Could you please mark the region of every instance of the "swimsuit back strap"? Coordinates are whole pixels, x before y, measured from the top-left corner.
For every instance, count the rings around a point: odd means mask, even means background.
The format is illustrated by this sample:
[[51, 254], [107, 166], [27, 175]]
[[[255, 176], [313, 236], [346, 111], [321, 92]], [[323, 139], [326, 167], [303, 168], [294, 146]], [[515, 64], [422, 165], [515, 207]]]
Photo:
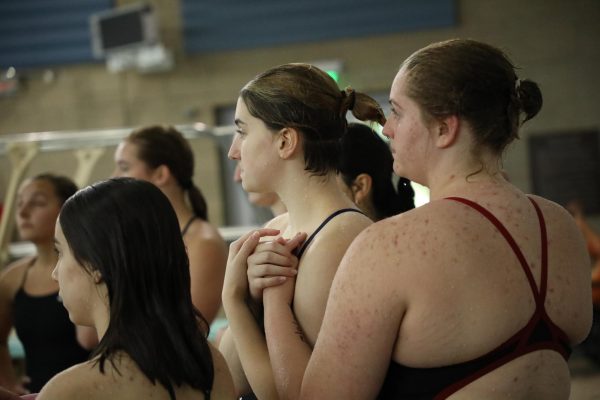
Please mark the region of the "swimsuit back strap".
[[459, 197], [448, 197], [447, 199], [462, 203], [476, 210], [490, 221], [504, 237], [518, 259], [527, 278], [536, 301], [537, 305], [543, 305], [540, 301], [540, 294], [529, 266], [522, 252], [514, 239], [510, 233], [502, 223], [489, 211], [477, 203], [467, 199]]
[[197, 217], [196, 215], [193, 215], [188, 221], [183, 228], [181, 232], [182, 236], [186, 236], [185, 235], [187, 231], [191, 225], [192, 223]]
[[354, 208], [343, 208], [345, 209], [340, 209], [334, 212], [325, 219], [319, 226], [302, 245], [299, 249], [296, 255], [299, 260], [307, 248], [314, 238], [319, 232], [319, 231], [323, 229], [327, 223], [337, 216], [343, 213], [350, 212], [357, 212], [361, 214], [366, 215], [362, 211]]

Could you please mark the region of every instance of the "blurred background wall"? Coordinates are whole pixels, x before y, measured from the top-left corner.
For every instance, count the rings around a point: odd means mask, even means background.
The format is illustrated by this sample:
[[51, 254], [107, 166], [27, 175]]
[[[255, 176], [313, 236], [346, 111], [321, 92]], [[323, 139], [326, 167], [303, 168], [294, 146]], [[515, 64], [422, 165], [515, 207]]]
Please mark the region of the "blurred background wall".
[[[192, 51], [184, 39], [185, 19], [218, 18], [216, 13], [205, 13], [191, 0], [151, 0], [159, 16], [161, 39], [166, 48], [173, 52], [175, 64], [170, 71], [144, 74], [137, 71], [110, 72], [102, 61], [41, 66], [17, 70], [21, 80], [17, 91], [0, 98], [0, 135], [47, 131], [74, 131], [137, 126], [154, 123], [193, 124], [200, 122], [211, 126], [231, 123], [228, 112], [235, 103], [239, 89], [256, 74], [274, 65], [290, 62], [315, 62], [321, 60], [338, 60], [343, 64], [339, 81], [341, 88], [349, 84], [358, 90], [381, 95], [384, 102], [392, 80], [402, 60], [415, 50], [432, 42], [457, 37], [486, 41], [505, 50], [519, 67], [521, 78], [531, 78], [540, 84], [544, 97], [544, 106], [540, 114], [522, 129], [522, 138], [507, 151], [505, 167], [512, 181], [527, 192], [532, 189], [527, 142], [529, 135], [584, 130], [598, 130], [600, 123], [600, 0], [450, 0], [452, 23], [434, 27], [390, 28], [379, 34], [363, 34], [363, 24], [388, 26], [396, 19], [407, 21], [407, 16], [402, 14], [402, 6], [435, 7], [440, 1], [395, 1], [393, 11], [384, 6], [372, 7], [362, 21], [350, 20], [346, 23], [353, 34], [348, 37], [237, 49], [235, 35], [230, 40], [229, 49], [219, 50], [206, 45], [204, 49]], [[212, 25], [230, 28], [242, 42], [245, 37], [245, 25], [272, 25], [276, 20], [249, 14], [236, 19], [230, 16], [224, 21], [211, 21]], [[325, 16], [334, 20], [344, 18], [343, 1], [333, 1], [334, 6]], [[297, 13], [300, 2], [277, 2], [282, 8], [279, 13]], [[215, 7], [226, 11], [229, 2], [198, 1], [206, 10]], [[311, 15], [306, 15], [307, 27], [289, 26], [288, 30], [310, 29]], [[117, 0], [117, 7], [134, 3], [126, 0]], [[12, 39], [3, 35], [0, 44]], [[41, 0], [22, 0], [35, 3], [43, 4]], [[7, 183], [0, 178], [0, 189]], [[246, 2], [248, 6], [265, 2]], [[307, 4], [328, 3], [324, 0]]]

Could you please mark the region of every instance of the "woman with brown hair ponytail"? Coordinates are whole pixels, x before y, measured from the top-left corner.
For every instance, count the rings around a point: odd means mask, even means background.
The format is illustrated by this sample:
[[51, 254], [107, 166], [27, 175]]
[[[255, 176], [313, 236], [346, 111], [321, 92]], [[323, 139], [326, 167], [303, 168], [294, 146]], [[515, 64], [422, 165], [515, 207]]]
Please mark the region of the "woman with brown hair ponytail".
[[227, 249], [224, 241], [216, 228], [208, 222], [207, 204], [202, 193], [193, 181], [194, 165], [194, 156], [188, 141], [174, 127], [156, 125], [139, 128], [133, 131], [118, 147], [115, 154], [115, 176], [124, 177], [132, 177], [149, 181], [156, 185], [169, 199], [176, 213], [190, 261], [191, 289], [193, 303], [200, 311], [209, 323], [214, 319], [221, 305], [221, 293], [227, 256]]

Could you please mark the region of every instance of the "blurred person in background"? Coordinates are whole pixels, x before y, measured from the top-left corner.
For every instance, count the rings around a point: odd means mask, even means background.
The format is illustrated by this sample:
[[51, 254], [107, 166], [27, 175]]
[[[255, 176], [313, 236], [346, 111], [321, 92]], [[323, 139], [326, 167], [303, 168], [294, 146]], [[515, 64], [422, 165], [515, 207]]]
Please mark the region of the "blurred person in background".
[[227, 257], [227, 247], [217, 228], [208, 221], [208, 213], [206, 201], [200, 190], [193, 182], [195, 163], [193, 153], [189, 143], [178, 130], [170, 126], [161, 126], [157, 125], [139, 128], [130, 133], [119, 145], [115, 154], [116, 169], [113, 175], [119, 177], [132, 177], [149, 181], [158, 187], [167, 197], [176, 212], [184, 242], [190, 259], [191, 293], [194, 304], [210, 324], [214, 320], [221, 306], [221, 294]]
[[[77, 327], [70, 321], [58, 295], [58, 284], [51, 278], [51, 273], [57, 261], [57, 256], [54, 250], [54, 227], [62, 205], [78, 188], [69, 178], [43, 173], [23, 182], [17, 194], [16, 209], [16, 226], [21, 239], [32, 242], [36, 249], [35, 255], [15, 261], [0, 275], [0, 385], [20, 394], [39, 391], [44, 384], [57, 373], [88, 358], [89, 350], [98, 342], [95, 330], [84, 327]], [[8, 337], [13, 326], [25, 350], [25, 371], [27, 376], [23, 382], [13, 368], [8, 348]]]

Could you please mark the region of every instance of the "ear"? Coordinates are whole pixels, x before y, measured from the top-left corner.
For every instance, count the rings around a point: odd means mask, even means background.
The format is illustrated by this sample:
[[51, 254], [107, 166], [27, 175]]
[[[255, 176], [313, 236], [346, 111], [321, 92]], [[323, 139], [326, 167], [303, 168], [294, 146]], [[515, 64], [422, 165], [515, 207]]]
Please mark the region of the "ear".
[[296, 128], [282, 128], [278, 133], [277, 142], [277, 147], [279, 154], [282, 159], [289, 159], [297, 152], [300, 147], [300, 134]]
[[372, 186], [372, 177], [365, 173], [360, 173], [355, 179], [351, 186], [351, 190], [353, 194], [354, 202], [357, 204], [363, 203], [369, 196], [371, 192]]
[[442, 119], [443, 120], [438, 121], [436, 128], [436, 143], [437, 147], [441, 148], [445, 148], [449, 147], [454, 143], [455, 143], [458, 137], [460, 126], [460, 121], [459, 117], [455, 115], [451, 115]]
[[103, 278], [102, 275], [99, 270], [93, 270], [91, 273], [91, 275], [95, 284], [99, 284], [103, 282]]
[[154, 169], [152, 173], [151, 178], [152, 183], [159, 187], [163, 186], [171, 179], [172, 175], [170, 171], [169, 167], [163, 164]]

